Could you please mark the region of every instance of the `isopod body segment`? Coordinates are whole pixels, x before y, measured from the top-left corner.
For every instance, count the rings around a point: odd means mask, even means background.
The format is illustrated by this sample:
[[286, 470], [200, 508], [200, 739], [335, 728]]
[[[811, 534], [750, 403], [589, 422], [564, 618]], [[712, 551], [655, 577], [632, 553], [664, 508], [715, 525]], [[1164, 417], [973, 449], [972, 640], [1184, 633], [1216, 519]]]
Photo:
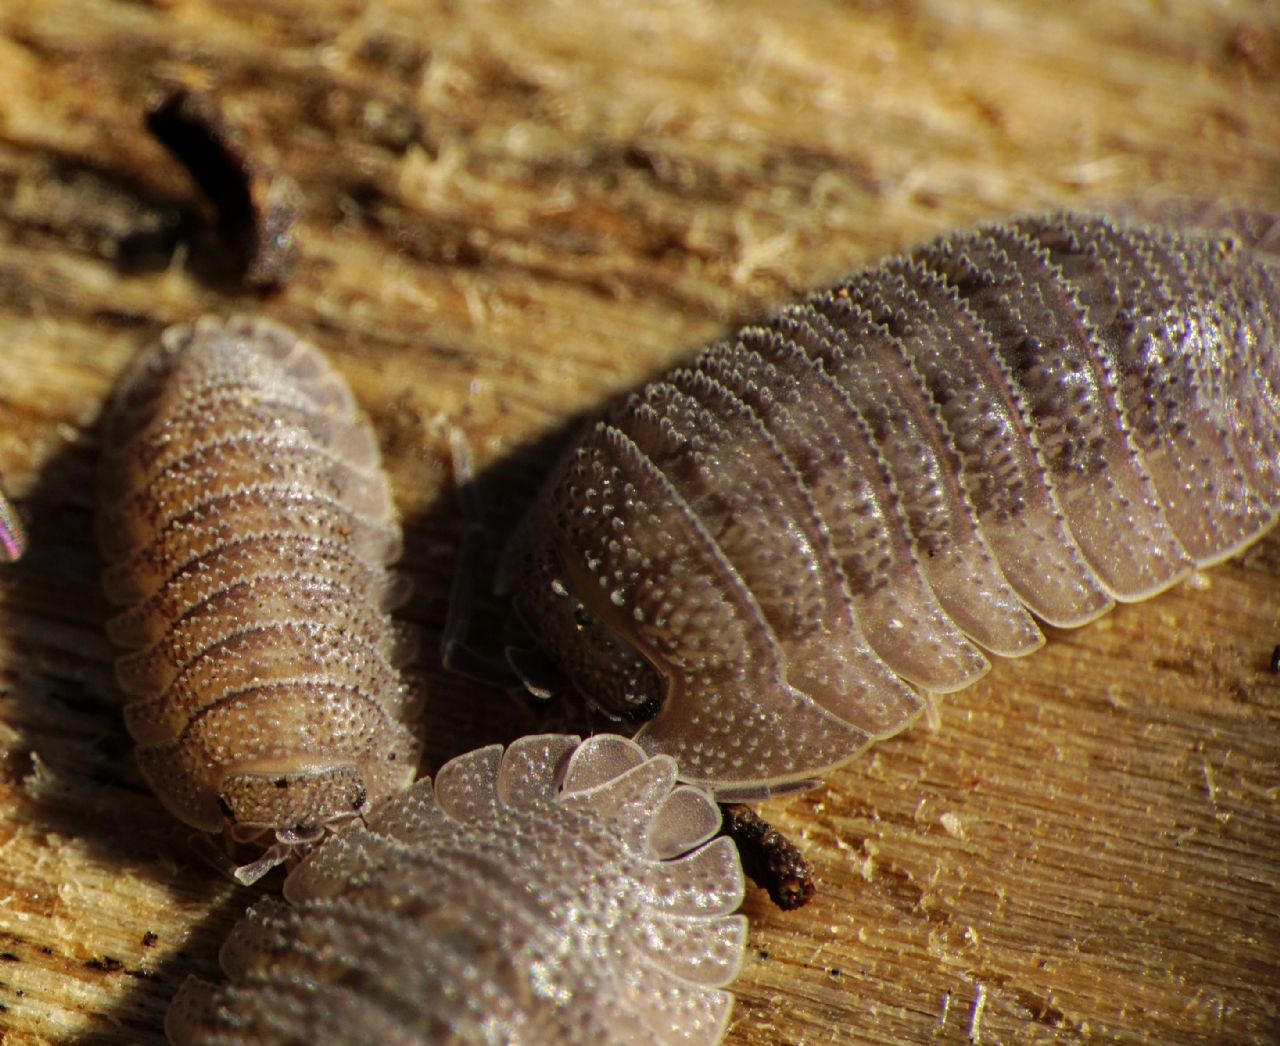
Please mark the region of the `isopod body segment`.
[[502, 583], [533, 633], [593, 705], [640, 726], [635, 738], [646, 752], [674, 755], [685, 779], [713, 787], [720, 798], [755, 798], [817, 777], [909, 723], [922, 709], [921, 691], [945, 693], [971, 684], [989, 668], [988, 653], [1020, 657], [1043, 643], [1038, 620], [1070, 628], [1094, 619], [1118, 601], [1140, 600], [1245, 547], [1271, 524], [1280, 505], [1280, 272], [1276, 254], [1258, 248], [1265, 223], [1204, 235], [1081, 215], [1056, 213], [951, 235], [860, 273], [716, 344], [617, 405], [564, 455], [507, 552]]
[[[400, 552], [400, 533], [374, 438], [344, 382], [316, 348], [280, 326], [261, 319], [204, 320], [171, 328], [134, 360], [120, 381], [105, 418], [99, 539], [107, 565], [103, 581], [108, 598], [124, 608], [107, 626], [112, 639], [127, 650], [115, 665], [141, 769], [165, 805], [184, 822], [211, 833], [228, 828], [234, 841], [273, 834], [283, 846], [314, 840], [325, 826], [362, 813], [409, 785], [416, 766], [419, 743], [409, 726], [414, 702], [397, 669], [407, 645], [387, 611], [404, 594], [386, 567]], [[241, 870], [244, 879], [261, 873], [271, 860]]]
[[222, 947], [221, 962], [231, 982], [216, 986], [191, 977], [176, 997], [165, 1021], [170, 1041], [181, 1046], [280, 1042], [557, 1044], [714, 1043], [725, 1031], [733, 1000], [724, 988], [738, 972], [746, 940], [745, 917], [731, 914], [742, 900], [743, 883], [735, 847], [726, 837], [711, 839], [720, 826], [719, 810], [704, 792], [678, 783], [670, 757], [647, 757], [632, 741], [603, 734], [580, 743], [576, 737], [540, 735], [462, 755], [376, 810], [361, 823], [324, 841], [293, 870], [284, 884], [288, 905], [270, 898], [255, 905]]

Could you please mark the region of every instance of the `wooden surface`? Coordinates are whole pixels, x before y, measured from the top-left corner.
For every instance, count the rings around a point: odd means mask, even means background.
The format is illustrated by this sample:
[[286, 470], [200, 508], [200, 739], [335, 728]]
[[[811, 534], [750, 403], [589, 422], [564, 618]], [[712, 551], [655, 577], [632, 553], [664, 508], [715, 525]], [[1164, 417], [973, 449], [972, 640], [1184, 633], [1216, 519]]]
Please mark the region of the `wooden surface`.
[[[328, 350], [374, 418], [409, 532], [405, 566], [418, 587], [405, 613], [428, 633], [421, 669], [432, 685], [428, 768], [481, 740], [507, 738], [537, 725], [524, 706], [440, 673], [432, 653], [460, 531], [443, 456], [447, 423], [469, 436], [494, 518], [510, 519], [575, 416], [735, 322], [922, 237], [972, 220], [1056, 205], [1192, 193], [1280, 209], [1280, 16], [1264, 2], [792, 2], [419, 2], [168, 0], [4, 0], [0, 25], [0, 470], [32, 527], [30, 558], [4, 573], [0, 668], [0, 1035], [6, 1042], [155, 1042], [166, 1001], [189, 971], [211, 974], [218, 944], [252, 895], [212, 876], [139, 780], [114, 697], [92, 535], [97, 410], [124, 361], [165, 325], [211, 311], [258, 310], [292, 325]], [[1145, 605], [1129, 607], [942, 702], [938, 730], [918, 726], [837, 774], [826, 789], [767, 805], [766, 813], [808, 849], [821, 891], [806, 911], [783, 915], [753, 891], [751, 947], [729, 1041], [736, 1044], [855, 1042], [1273, 1042], [1280, 1035], [1280, 684], [1268, 666], [1280, 633], [1280, 541], [1270, 538], [1236, 561]], [[212, 276], [198, 245], [169, 258], [121, 252], [197, 208], [189, 179], [142, 131], [141, 114], [175, 81], [213, 89], [265, 160], [299, 180], [307, 206], [297, 278], [279, 297], [260, 302]]]

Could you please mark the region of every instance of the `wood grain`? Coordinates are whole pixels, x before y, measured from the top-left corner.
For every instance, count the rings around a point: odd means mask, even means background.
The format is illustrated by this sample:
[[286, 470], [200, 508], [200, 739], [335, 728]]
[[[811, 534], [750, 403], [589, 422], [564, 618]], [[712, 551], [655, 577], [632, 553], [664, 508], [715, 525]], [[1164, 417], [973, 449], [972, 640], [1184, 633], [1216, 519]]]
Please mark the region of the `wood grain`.
[[[374, 419], [407, 528], [406, 568], [417, 587], [406, 613], [428, 632], [429, 768], [482, 740], [504, 740], [538, 725], [527, 706], [441, 673], [432, 656], [461, 530], [445, 463], [447, 423], [469, 437], [493, 518], [507, 523], [578, 416], [727, 327], [861, 263], [953, 226], [1023, 210], [1190, 193], [1280, 209], [1280, 22], [1266, 2], [915, 2], [405, 3], [285, 0], [7, 0], [0, 24], [0, 472], [31, 527], [29, 557], [3, 574], [0, 680], [0, 1019], [4, 1042], [155, 1042], [166, 1001], [189, 972], [212, 973], [217, 945], [253, 895], [211, 875], [138, 777], [113, 688], [92, 533], [98, 409], [127, 358], [165, 325], [209, 312], [254, 311], [287, 323], [328, 351]], [[808, 848], [821, 893], [806, 911], [783, 914], [751, 895], [752, 957], [741, 979], [731, 1043], [920, 1042], [1270, 1042], [1280, 1034], [1280, 683], [1268, 666], [1280, 632], [1280, 540], [1268, 539], [1236, 561], [1147, 604], [1125, 608], [940, 704], [938, 730], [916, 727], [835, 776], [828, 788], [768, 805], [766, 813]], [[268, 164], [297, 179], [306, 203], [296, 278], [282, 294], [261, 302], [216, 276], [190, 180], [142, 130], [142, 113], [176, 82], [213, 90]]]

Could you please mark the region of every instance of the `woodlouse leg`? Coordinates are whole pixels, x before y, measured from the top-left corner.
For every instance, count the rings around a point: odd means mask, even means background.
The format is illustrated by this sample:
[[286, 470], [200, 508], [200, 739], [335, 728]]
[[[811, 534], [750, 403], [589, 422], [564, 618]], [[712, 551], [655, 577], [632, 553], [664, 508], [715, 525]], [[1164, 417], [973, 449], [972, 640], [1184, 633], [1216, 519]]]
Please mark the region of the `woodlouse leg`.
[[732, 839], [738, 848], [744, 872], [758, 886], [766, 890], [776, 906], [787, 911], [804, 907], [815, 893], [815, 886], [810, 868], [799, 848], [751, 808], [741, 804], [721, 804], [724, 821], [721, 833]]
[[484, 684], [498, 687], [510, 685], [512, 681], [509, 668], [471, 647], [467, 641], [473, 614], [474, 588], [483, 573], [481, 566], [485, 549], [494, 543], [495, 536], [485, 522], [469, 446], [464, 433], [452, 425], [448, 432], [452, 470], [458, 502], [465, 526], [449, 596], [444, 629], [440, 641], [441, 662], [447, 671]]
[[234, 860], [208, 836], [193, 834], [188, 839], [189, 846], [201, 859], [221, 875], [243, 886], [252, 885], [277, 866], [284, 863], [296, 849], [286, 843], [278, 842], [269, 847], [258, 859], [246, 864], [239, 864]]
[[921, 695], [924, 700], [924, 724], [930, 733], [938, 733], [941, 729], [941, 712], [938, 699], [938, 695], [930, 691], [920, 690]]
[[540, 700], [549, 700], [560, 689], [564, 689], [564, 676], [539, 649], [513, 646], [506, 646], [504, 650], [504, 657], [509, 668], [518, 678], [525, 692]]
[[278, 842], [269, 847], [256, 861], [234, 867], [231, 872], [231, 877], [243, 886], [252, 885], [278, 865], [285, 863], [295, 852], [295, 847], [288, 843]]
[[274, 830], [275, 841], [254, 860], [239, 865], [232, 856], [237, 845], [253, 842], [270, 830], [228, 824], [224, 826], [222, 847], [216, 846], [208, 835], [192, 836], [189, 841], [193, 849], [222, 875], [244, 886], [252, 885], [276, 867], [301, 857], [328, 835], [330, 830], [323, 826]]
[[822, 784], [821, 779], [811, 778], [802, 780], [773, 785], [750, 785], [716, 789], [715, 794], [719, 802], [724, 805], [758, 802], [815, 788]]

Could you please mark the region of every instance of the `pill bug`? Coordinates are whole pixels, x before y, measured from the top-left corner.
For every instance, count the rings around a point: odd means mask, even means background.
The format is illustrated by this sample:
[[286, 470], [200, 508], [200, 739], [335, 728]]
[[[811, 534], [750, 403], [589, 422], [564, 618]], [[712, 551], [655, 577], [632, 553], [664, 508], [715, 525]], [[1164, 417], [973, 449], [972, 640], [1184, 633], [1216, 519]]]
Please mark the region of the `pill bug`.
[[256, 318], [206, 319], [169, 329], [126, 370], [105, 416], [99, 542], [105, 558], [104, 586], [108, 599], [127, 608], [108, 623], [109, 637], [129, 651], [116, 661], [116, 675], [126, 698], [124, 713], [141, 768], [162, 802], [181, 820], [207, 832], [225, 831], [229, 848], [252, 841], [267, 852], [234, 872], [249, 882], [333, 824], [361, 813], [410, 783], [419, 747], [408, 727], [414, 702], [397, 669], [408, 644], [386, 612], [404, 593], [385, 566], [400, 554], [400, 533], [374, 438], [345, 384], [316, 348], [282, 327]]
[[1021, 657], [1044, 642], [1036, 620], [1074, 628], [1121, 602], [1143, 599], [1247, 546], [1270, 525], [1280, 504], [1279, 267], [1267, 218], [1238, 214], [1230, 231], [1198, 233], [1087, 215], [1054, 214], [952, 234], [851, 277], [719, 342], [617, 405], [563, 456], [507, 550], [500, 580], [534, 636], [588, 701], [616, 718], [642, 724], [634, 737], [646, 752], [674, 755], [685, 778], [714, 788], [719, 798], [754, 798], [802, 785], [912, 722], [923, 706], [922, 692], [946, 693], [973, 683], [989, 668], [984, 651]]
[[721, 821], [717, 808], [704, 792], [676, 782], [676, 766], [668, 756], [647, 757], [635, 743], [618, 736], [540, 735], [471, 752], [444, 765], [433, 783], [426, 777], [349, 829], [326, 840], [291, 871], [284, 889], [288, 904], [269, 898], [253, 906], [222, 947], [221, 961], [232, 983], [218, 986], [190, 977], [167, 1011], [166, 1032], [174, 1044], [297, 1042], [463, 1042], [519, 1044], [718, 1042], [727, 1026], [733, 998], [724, 988], [736, 975], [746, 941], [746, 918], [731, 914], [742, 901], [743, 883], [734, 844], [715, 834]]

